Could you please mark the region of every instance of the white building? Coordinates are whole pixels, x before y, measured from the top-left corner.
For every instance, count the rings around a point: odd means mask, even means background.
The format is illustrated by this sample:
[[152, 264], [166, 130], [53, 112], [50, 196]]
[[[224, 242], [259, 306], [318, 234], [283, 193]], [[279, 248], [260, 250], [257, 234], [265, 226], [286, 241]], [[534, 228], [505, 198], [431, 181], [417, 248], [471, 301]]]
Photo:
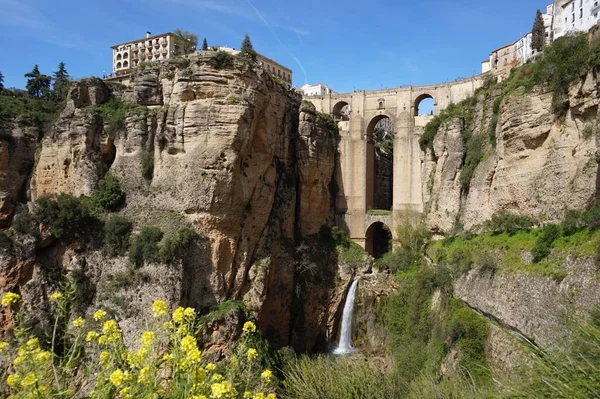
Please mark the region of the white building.
[[560, 37], [565, 35], [570, 32], [581, 31], [587, 31], [598, 22], [600, 14], [600, 0], [554, 0], [553, 7], [554, 17], [552, 23], [552, 41]]
[[151, 32], [147, 32], [145, 38], [112, 46], [113, 54], [113, 61], [112, 70], [114, 75], [121, 75], [128, 74], [131, 68], [135, 68], [142, 62], [156, 62], [168, 59], [178, 55], [183, 55], [184, 40], [170, 32], [164, 34], [151, 36]]
[[306, 84], [297, 90], [297, 91], [302, 93], [305, 96], [319, 96], [326, 95], [334, 93], [328, 86], [321, 83], [318, 83], [313, 85]]

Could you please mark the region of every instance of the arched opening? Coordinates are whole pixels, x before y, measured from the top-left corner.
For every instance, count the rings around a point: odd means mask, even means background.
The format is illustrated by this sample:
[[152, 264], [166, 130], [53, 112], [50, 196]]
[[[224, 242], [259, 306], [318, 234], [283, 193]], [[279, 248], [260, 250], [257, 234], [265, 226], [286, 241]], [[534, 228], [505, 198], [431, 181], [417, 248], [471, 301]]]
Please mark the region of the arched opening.
[[380, 99], [379, 101], [378, 99], [378, 109], [383, 110], [381, 109], [385, 109], [385, 101], [384, 99]]
[[123, 55], [123, 59], [128, 59], [128, 53], [124, 53]]
[[123, 68], [128, 68], [128, 61], [124, 61], [123, 66]]
[[123, 59], [122, 58], [122, 55], [120, 54], [118, 54], [116, 59], [119, 60]]
[[350, 108], [349, 104], [343, 101], [341, 101], [336, 104], [333, 109], [332, 114], [334, 118], [334, 120], [339, 121], [348, 121], [349, 119], [350, 112]]
[[365, 248], [368, 253], [375, 258], [379, 258], [390, 251], [392, 248], [392, 235], [390, 230], [384, 223], [376, 222], [367, 229], [366, 235]]
[[122, 65], [121, 62], [118, 62], [116, 66], [117, 69], [121, 69]]
[[366, 201], [366, 210], [391, 210], [393, 205], [393, 158], [395, 134], [394, 123], [387, 115], [377, 115], [369, 124], [367, 131], [366, 193], [365, 197]]
[[416, 98], [415, 103], [415, 116], [434, 115], [435, 113], [435, 100], [431, 95], [427, 94], [422, 94]]

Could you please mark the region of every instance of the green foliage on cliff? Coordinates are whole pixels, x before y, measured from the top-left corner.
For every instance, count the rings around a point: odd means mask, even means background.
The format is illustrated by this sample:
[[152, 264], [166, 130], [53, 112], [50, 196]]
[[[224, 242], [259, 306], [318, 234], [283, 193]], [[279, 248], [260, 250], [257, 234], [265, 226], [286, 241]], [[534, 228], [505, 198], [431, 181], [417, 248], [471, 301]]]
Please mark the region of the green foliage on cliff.
[[116, 211], [119, 207], [123, 205], [125, 198], [125, 194], [121, 188], [119, 180], [109, 173], [99, 182], [98, 188], [95, 190], [90, 198], [91, 203], [98, 208], [107, 211]]
[[154, 171], [154, 155], [152, 151], [148, 151], [143, 153], [141, 161], [141, 172], [144, 179], [151, 181], [153, 177]]
[[221, 69], [232, 68], [234, 65], [234, 57], [230, 53], [220, 50], [210, 57], [210, 65], [217, 69]]
[[548, 256], [551, 252], [551, 248], [555, 240], [559, 238], [561, 234], [561, 230], [560, 226], [553, 224], [549, 224], [544, 226], [537, 238], [535, 245], [532, 249], [533, 261], [537, 263]]
[[25, 91], [14, 89], [5, 89], [0, 92], [0, 133], [2, 133], [10, 135], [14, 124], [26, 128], [33, 128], [40, 139], [43, 135], [44, 127], [54, 121], [59, 114], [63, 104], [53, 97], [45, 98], [37, 98], [28, 96]]
[[[339, 130], [337, 122], [333, 118], [333, 116], [319, 112], [317, 112], [317, 123], [318, 123], [324, 126], [331, 137], [337, 137], [339, 134]], [[313, 107], [314, 109], [314, 104]]]
[[194, 241], [198, 240], [200, 237], [198, 233], [194, 230], [188, 227], [179, 229], [175, 234], [166, 237], [160, 249], [160, 253], [159, 253], [161, 261], [165, 263], [171, 263], [177, 258], [182, 256], [184, 251], [192, 245]]
[[376, 260], [375, 265], [379, 270], [388, 270], [394, 273], [401, 271], [411, 270], [422, 265], [424, 261], [423, 255], [431, 234], [423, 221], [415, 215], [407, 214], [399, 223], [397, 234], [399, 246], [394, 250], [385, 254], [380, 258]]
[[164, 234], [159, 228], [153, 227], [145, 227], [141, 230], [140, 234], [135, 237], [129, 249], [129, 261], [139, 268], [146, 262], [150, 263], [160, 261], [160, 256], [159, 243], [162, 239]]
[[61, 193], [54, 197], [43, 197], [38, 199], [35, 206], [35, 216], [38, 222], [49, 226], [51, 233], [57, 238], [67, 242], [76, 238], [87, 239], [95, 237], [102, 229], [102, 222], [95, 216], [89, 203], [85, 197], [77, 198], [70, 195]]
[[113, 254], [123, 254], [129, 245], [129, 239], [132, 229], [132, 224], [126, 217], [118, 215], [112, 215], [106, 222], [104, 226], [104, 242], [109, 252]]

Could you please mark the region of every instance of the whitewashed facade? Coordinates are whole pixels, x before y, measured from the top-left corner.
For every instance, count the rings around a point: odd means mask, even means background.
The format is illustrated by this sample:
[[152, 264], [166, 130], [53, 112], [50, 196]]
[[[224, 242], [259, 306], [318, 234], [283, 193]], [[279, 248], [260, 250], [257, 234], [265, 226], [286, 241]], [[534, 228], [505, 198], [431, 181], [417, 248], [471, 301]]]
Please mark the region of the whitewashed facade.
[[319, 96], [331, 94], [334, 92], [328, 87], [329, 86], [319, 83], [312, 85], [306, 84], [297, 90], [305, 96]]

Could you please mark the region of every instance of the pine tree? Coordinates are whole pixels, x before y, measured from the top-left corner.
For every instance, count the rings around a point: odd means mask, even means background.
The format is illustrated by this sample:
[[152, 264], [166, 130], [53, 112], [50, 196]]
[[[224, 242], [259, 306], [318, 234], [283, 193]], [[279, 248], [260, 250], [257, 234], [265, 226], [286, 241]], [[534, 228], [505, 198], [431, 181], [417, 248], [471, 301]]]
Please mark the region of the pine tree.
[[209, 50], [208, 49], [208, 45], [207, 40], [208, 39], [204, 38], [202, 46], [202, 50], [205, 51]]
[[26, 88], [29, 94], [34, 97], [39, 97], [44, 96], [48, 94], [51, 82], [51, 77], [40, 73], [38, 65], [36, 64], [31, 72], [24, 75], [28, 79], [27, 81]]
[[4, 88], [4, 77], [1, 71], [0, 73], [0, 93]]
[[535, 20], [532, 31], [532, 48], [538, 51], [542, 51], [545, 45], [545, 28], [542, 13], [538, 8]]
[[58, 66], [58, 70], [53, 74], [54, 80], [53, 88], [56, 95], [59, 99], [63, 99], [66, 96], [68, 88], [70, 84], [70, 77], [65, 67], [64, 62], [60, 62]]
[[182, 30], [178, 28], [179, 29], [175, 29], [174, 34], [178, 39], [175, 44], [175, 46], [178, 51], [178, 55], [186, 55], [191, 53], [195, 51], [197, 46], [198, 39], [197, 35], [187, 31]]
[[256, 61], [256, 57], [257, 57], [256, 53], [253, 48], [250, 38], [248, 34], [246, 34], [244, 39], [241, 45], [240, 54], [244, 57], [248, 58], [254, 61]]

